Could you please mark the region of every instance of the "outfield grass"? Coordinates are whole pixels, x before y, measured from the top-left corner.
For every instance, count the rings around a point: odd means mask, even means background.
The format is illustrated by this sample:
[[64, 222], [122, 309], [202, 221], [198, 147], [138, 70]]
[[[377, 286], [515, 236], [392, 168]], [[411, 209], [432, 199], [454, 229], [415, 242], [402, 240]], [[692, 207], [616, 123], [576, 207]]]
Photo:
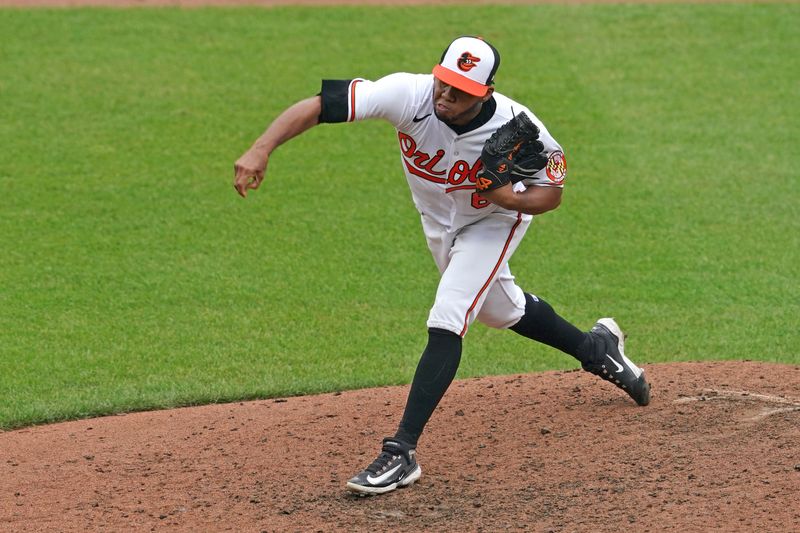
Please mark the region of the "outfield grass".
[[[392, 127], [379, 122], [319, 127], [275, 152], [266, 184], [244, 201], [231, 188], [232, 163], [283, 107], [318, 91], [320, 78], [378, 77], [397, 70], [427, 73], [452, 36], [480, 32], [503, 53], [497, 89], [530, 105], [566, 149], [571, 173], [561, 209], [537, 219], [511, 264], [519, 282], [583, 328], [610, 313], [629, 331], [630, 353], [644, 363], [684, 360], [749, 359], [800, 364], [796, 320], [800, 316], [798, 188], [800, 117], [800, 5], [657, 5], [365, 8], [0, 10], [0, 422], [2, 428], [129, 410], [408, 383], [425, 340], [425, 320], [438, 281], [401, 173]], [[512, 335], [475, 325], [468, 336], [459, 377], [575, 368], [570, 358]]]

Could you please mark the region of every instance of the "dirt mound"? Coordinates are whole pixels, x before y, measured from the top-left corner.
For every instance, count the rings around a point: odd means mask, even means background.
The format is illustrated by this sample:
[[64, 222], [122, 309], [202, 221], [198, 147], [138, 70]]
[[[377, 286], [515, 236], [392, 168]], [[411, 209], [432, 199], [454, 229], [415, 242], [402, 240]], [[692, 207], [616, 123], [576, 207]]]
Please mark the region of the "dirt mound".
[[344, 491], [344, 481], [375, 458], [381, 439], [395, 428], [408, 387], [391, 387], [312, 396], [132, 414], [36, 427], [0, 434], [0, 531], [148, 531], [326, 531], [345, 530], [441, 531], [512, 530], [551, 531], [797, 531], [800, 527], [800, 396], [800, 367], [750, 362], [653, 364], [645, 367], [653, 386], [653, 402], [640, 409], [609, 384], [583, 372], [559, 372], [455, 381], [426, 430], [418, 450], [423, 476], [415, 486], [379, 497], [357, 498]]

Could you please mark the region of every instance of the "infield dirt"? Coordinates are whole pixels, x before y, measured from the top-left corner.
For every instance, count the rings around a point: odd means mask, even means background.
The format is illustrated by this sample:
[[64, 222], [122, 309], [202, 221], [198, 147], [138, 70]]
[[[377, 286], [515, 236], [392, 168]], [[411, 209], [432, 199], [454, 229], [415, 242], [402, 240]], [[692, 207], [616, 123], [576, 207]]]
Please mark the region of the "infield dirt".
[[800, 530], [800, 396], [800, 367], [749, 362], [659, 364], [644, 366], [653, 386], [652, 404], [639, 408], [612, 386], [583, 371], [557, 372], [455, 381], [436, 412], [418, 448], [423, 477], [412, 487], [369, 499], [352, 496], [343, 489], [346, 479], [375, 459], [381, 438], [394, 430], [408, 387], [391, 387], [311, 396], [140, 413], [36, 427], [0, 434], [3, 452], [0, 474], [0, 531], [276, 531], [536, 531], [549, 532], [654, 531], [787, 532]]

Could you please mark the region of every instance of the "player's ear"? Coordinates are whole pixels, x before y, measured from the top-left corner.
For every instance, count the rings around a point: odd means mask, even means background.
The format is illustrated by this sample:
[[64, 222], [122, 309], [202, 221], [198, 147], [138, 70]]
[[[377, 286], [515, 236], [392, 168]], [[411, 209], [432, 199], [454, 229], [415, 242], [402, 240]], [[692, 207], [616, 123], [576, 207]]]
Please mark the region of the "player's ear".
[[486, 93], [482, 98], [482, 102], [484, 103], [488, 101], [491, 97], [494, 91], [494, 87], [493, 86], [489, 86]]

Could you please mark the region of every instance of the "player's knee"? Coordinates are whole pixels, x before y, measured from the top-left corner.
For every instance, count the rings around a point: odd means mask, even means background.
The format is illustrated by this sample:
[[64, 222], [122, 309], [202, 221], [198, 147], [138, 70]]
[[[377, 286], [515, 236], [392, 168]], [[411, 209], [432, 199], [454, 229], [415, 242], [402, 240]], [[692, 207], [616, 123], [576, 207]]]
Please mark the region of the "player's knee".
[[487, 326], [498, 329], [506, 329], [518, 322], [525, 312], [524, 296], [520, 290], [520, 298], [513, 298], [509, 297], [504, 293], [495, 292], [487, 299], [478, 315], [476, 319]]
[[477, 317], [478, 321], [489, 327], [497, 329], [506, 329], [518, 322], [523, 313], [515, 313], [512, 317], [507, 313], [499, 314], [488, 312], [481, 312]]

